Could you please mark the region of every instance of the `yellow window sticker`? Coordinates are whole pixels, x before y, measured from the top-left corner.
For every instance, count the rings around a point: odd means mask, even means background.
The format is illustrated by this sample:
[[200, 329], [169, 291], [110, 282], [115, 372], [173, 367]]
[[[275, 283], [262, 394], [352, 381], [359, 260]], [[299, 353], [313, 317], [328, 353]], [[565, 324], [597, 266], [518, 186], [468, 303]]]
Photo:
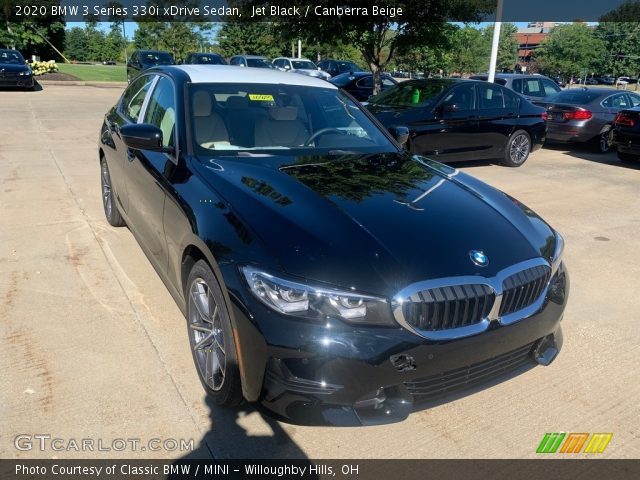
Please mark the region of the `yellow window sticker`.
[[249, 99], [253, 101], [274, 101], [274, 99], [272, 95], [268, 94], [249, 94]]

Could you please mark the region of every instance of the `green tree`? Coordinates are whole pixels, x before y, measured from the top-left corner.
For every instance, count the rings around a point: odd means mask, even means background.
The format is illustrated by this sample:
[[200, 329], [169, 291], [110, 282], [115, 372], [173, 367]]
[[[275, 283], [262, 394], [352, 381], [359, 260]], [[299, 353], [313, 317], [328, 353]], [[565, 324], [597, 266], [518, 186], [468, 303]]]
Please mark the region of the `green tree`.
[[606, 54], [605, 42], [596, 34], [594, 29], [582, 23], [575, 23], [556, 26], [535, 52], [535, 59], [544, 71], [559, 74], [563, 76], [578, 76], [601, 70]]
[[[459, 21], [479, 21], [482, 14], [495, 9], [495, 2], [490, 0], [449, 0], [445, 2], [438, 0], [387, 0], [384, 5], [389, 8], [402, 9], [402, 15], [393, 16], [390, 11], [384, 15], [366, 17], [354, 15], [328, 15], [320, 17], [311, 22], [302, 18], [292, 17], [281, 23], [283, 35], [293, 39], [300, 38], [307, 44], [315, 44], [319, 42], [330, 42], [337, 38], [358, 48], [374, 76], [374, 92], [378, 92], [381, 87], [380, 73], [390, 64], [396, 54], [415, 45], [430, 47], [440, 45], [443, 41], [443, 34], [448, 20], [455, 19]], [[318, 0], [313, 7], [320, 9], [344, 6], [344, 2], [333, 0]], [[368, 13], [372, 14], [372, 6], [370, 0], [354, 0], [348, 3], [350, 7], [367, 9]], [[263, 0], [253, 0], [253, 4], [264, 4]], [[284, 6], [295, 1], [281, 2]]]
[[71, 60], [80, 61], [84, 61], [88, 60], [88, 50], [87, 39], [84, 28], [74, 27], [67, 31], [65, 37], [64, 52], [66, 57]]
[[139, 22], [138, 27], [134, 35], [134, 44], [136, 48], [143, 49], [151, 49], [166, 50], [173, 54], [175, 60], [184, 60], [189, 53], [199, 50], [200, 45], [205, 42], [205, 33], [212, 28], [211, 24], [195, 22]]
[[0, 0], [0, 48], [17, 48], [27, 57], [33, 54], [38, 55], [44, 59], [60, 58], [55, 49], [61, 50], [64, 48], [65, 24], [63, 17], [49, 15], [20, 17], [16, 16], [16, 5], [30, 5], [38, 7], [45, 6], [50, 13], [50, 5], [58, 5], [60, 0], [35, 0], [31, 1], [21, 0]]
[[479, 72], [487, 69], [490, 52], [490, 45], [486, 41], [486, 36], [480, 29], [467, 25], [455, 32], [451, 41], [451, 54], [450, 67], [451, 71], [459, 74]]
[[262, 55], [270, 58], [290, 54], [290, 41], [282, 36], [278, 35], [278, 31], [273, 23], [259, 22], [228, 22], [218, 31], [216, 39], [223, 54], [228, 57], [237, 54], [245, 54]]
[[[518, 59], [518, 50], [519, 44], [515, 36], [517, 32], [517, 26], [511, 23], [503, 23], [500, 32], [500, 37], [496, 67], [496, 71], [513, 71]], [[486, 65], [485, 69], [488, 70], [490, 58], [490, 51], [493, 35], [494, 27], [491, 25], [483, 30], [483, 35], [487, 50]]]
[[640, 24], [638, 20], [640, 16], [640, 3], [636, 1], [630, 1], [623, 4], [618, 8], [601, 17], [595, 33], [604, 41], [606, 47], [605, 70], [614, 76], [625, 75], [636, 77], [640, 75]]

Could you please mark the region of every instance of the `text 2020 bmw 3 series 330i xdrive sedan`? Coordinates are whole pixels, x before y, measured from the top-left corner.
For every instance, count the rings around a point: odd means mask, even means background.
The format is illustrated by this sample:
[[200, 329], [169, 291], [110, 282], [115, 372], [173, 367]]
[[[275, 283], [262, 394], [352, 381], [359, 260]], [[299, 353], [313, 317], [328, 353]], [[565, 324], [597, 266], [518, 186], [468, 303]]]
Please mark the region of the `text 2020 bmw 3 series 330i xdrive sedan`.
[[274, 71], [191, 65], [152, 68], [133, 80], [116, 105], [106, 114], [100, 134], [99, 149], [104, 207], [109, 224], [128, 225], [185, 316], [194, 360], [203, 386], [219, 405], [235, 405], [243, 400], [260, 402], [278, 418], [304, 424], [357, 425], [397, 421], [434, 399], [486, 383], [553, 360], [562, 345], [561, 324], [570, 282], [562, 261], [563, 238], [530, 209], [503, 193], [455, 169], [403, 151], [407, 129], [395, 127], [395, 138], [347, 94], [320, 79]]

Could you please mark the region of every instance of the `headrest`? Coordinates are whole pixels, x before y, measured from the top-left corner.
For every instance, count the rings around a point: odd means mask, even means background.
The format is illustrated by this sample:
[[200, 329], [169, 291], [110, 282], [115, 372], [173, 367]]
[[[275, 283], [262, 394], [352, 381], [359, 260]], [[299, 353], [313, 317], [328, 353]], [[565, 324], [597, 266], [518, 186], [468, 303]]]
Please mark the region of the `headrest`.
[[232, 96], [229, 96], [226, 101], [226, 107], [230, 109], [237, 109], [248, 108], [249, 102], [248, 98], [245, 96], [236, 95]]
[[193, 109], [193, 113], [195, 117], [206, 117], [210, 116], [212, 108], [211, 94], [205, 90], [197, 90], [194, 94], [192, 99]]
[[297, 119], [298, 109], [297, 107], [289, 106], [287, 107], [275, 107], [269, 108], [269, 113], [271, 117], [275, 120], [280, 121], [292, 121]]

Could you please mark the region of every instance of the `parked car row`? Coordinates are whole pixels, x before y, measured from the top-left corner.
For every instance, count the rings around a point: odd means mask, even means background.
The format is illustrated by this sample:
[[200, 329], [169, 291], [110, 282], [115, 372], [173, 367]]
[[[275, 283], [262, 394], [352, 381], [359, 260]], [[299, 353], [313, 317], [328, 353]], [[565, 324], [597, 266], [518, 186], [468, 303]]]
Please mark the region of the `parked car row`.
[[[229, 60], [228, 64], [241, 67], [275, 69], [307, 75], [328, 80], [333, 76], [348, 72], [359, 72], [363, 71], [355, 63], [345, 60], [324, 60], [316, 64], [310, 60], [305, 58], [281, 57], [271, 60], [264, 56], [252, 55], [234, 55]], [[127, 64], [127, 77], [129, 82], [141, 72], [154, 66], [161, 65], [175, 65], [176, 63], [172, 55], [168, 52], [147, 50], [136, 50], [131, 56]], [[182, 64], [217, 65], [228, 65], [226, 61], [222, 55], [214, 53], [193, 53], [188, 55]]]

